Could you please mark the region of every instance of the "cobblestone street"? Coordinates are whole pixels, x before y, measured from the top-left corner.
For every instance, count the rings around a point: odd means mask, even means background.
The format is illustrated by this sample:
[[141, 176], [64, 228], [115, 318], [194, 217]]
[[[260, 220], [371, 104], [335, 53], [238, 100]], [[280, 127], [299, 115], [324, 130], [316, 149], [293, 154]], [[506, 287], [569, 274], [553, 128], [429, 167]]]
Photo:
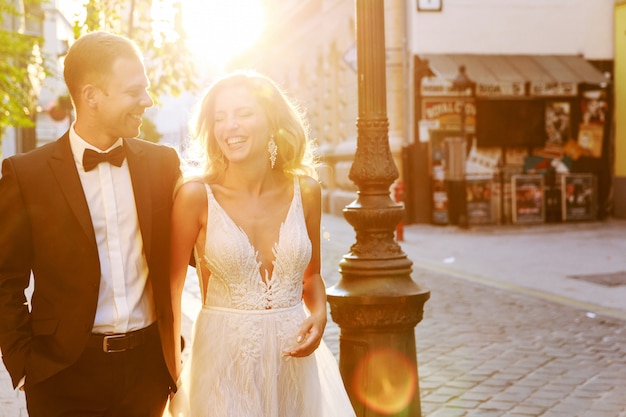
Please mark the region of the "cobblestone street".
[[[406, 228], [403, 249], [414, 263], [413, 279], [420, 285], [430, 290], [431, 295], [424, 308], [424, 319], [415, 329], [422, 412], [425, 417], [626, 417], [626, 321], [622, 311], [598, 305], [592, 310], [591, 304], [555, 295], [540, 293], [487, 278], [491, 272], [482, 273], [483, 279], [472, 279], [484, 265], [477, 254], [472, 254], [472, 263], [464, 264], [463, 254], [456, 241], [478, 242], [476, 250], [488, 254], [494, 251], [477, 231], [461, 234], [449, 229], [432, 229]], [[354, 233], [343, 219], [326, 215], [323, 220], [323, 273], [328, 287], [339, 281], [338, 263], [353, 242]], [[26, 417], [23, 393], [14, 391], [3, 367], [0, 376], [0, 417]], [[200, 306], [199, 291], [194, 272], [191, 268], [184, 292], [184, 334], [188, 340], [191, 336], [191, 321]], [[512, 257], [501, 261], [529, 276], [541, 277], [547, 261], [540, 259], [530, 264], [520, 248], [512, 248]], [[585, 227], [570, 233], [600, 234], [607, 247], [597, 249], [603, 253], [610, 250], [625, 253], [623, 247], [615, 247], [607, 237], [607, 230], [622, 237], [626, 223]], [[563, 229], [547, 229], [544, 235], [534, 233], [544, 241], [553, 234], [561, 242], [551, 250], [567, 253], [576, 258], [572, 245], [580, 245], [580, 235], [563, 235]], [[337, 358], [339, 349], [339, 329], [330, 319], [324, 339]], [[467, 271], [467, 277], [451, 269], [435, 266], [448, 251], [457, 255], [459, 268]], [[531, 234], [519, 232], [525, 236], [523, 245], [542, 253], [546, 259], [554, 255], [539, 247]], [[582, 281], [567, 281], [567, 291], [585, 292], [584, 297], [594, 296]], [[432, 244], [428, 249], [419, 242], [428, 231], [429, 237], [446, 249], [439, 254]], [[614, 287], [608, 290], [600, 288], [595, 297], [619, 293], [624, 288]], [[626, 269], [623, 256], [616, 261], [613, 256], [613, 267]], [[523, 237], [506, 236], [509, 245]], [[559, 273], [551, 272], [556, 284]], [[599, 264], [597, 268], [606, 268], [606, 264]], [[583, 248], [587, 257], [592, 256]]]
[[414, 276], [431, 290], [431, 299], [426, 303], [424, 319], [416, 328], [416, 334], [423, 416], [444, 416], [519, 417], [524, 416], [569, 417], [626, 417], [626, 321], [595, 315], [587, 311], [534, 297], [477, 284], [419, 269]]

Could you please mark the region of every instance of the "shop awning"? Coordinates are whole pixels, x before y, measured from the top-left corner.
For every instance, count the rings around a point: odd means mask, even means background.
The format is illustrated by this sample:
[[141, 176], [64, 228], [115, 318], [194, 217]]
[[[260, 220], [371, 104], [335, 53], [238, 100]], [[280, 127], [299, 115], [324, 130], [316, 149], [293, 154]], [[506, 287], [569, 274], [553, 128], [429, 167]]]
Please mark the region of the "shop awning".
[[482, 55], [470, 54], [422, 54], [417, 56], [419, 65], [427, 64], [434, 76], [422, 78], [422, 96], [445, 95], [458, 95], [459, 93], [450, 89], [452, 82], [458, 75], [460, 66], [465, 66], [467, 76], [476, 83], [475, 95], [481, 97], [518, 96], [577, 96], [580, 84], [606, 86], [608, 81], [601, 72], [583, 58], [575, 55], [508, 55], [486, 54]]

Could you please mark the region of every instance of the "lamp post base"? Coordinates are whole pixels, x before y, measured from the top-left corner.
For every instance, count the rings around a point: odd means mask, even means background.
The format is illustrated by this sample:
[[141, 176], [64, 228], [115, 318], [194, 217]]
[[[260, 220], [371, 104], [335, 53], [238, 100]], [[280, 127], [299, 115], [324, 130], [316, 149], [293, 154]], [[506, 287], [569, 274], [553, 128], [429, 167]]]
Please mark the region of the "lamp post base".
[[[340, 371], [358, 417], [378, 417], [398, 415], [410, 417], [421, 417], [421, 409], [415, 338], [415, 327], [422, 319], [424, 305], [430, 295], [430, 291], [420, 288], [406, 273], [412, 262], [405, 258], [386, 260], [386, 277], [382, 270], [376, 271], [371, 268], [377, 265], [379, 269], [382, 262], [345, 257], [340, 265], [344, 279], [326, 291], [331, 308], [331, 316], [340, 328]], [[360, 275], [359, 279], [350, 279], [350, 275]]]

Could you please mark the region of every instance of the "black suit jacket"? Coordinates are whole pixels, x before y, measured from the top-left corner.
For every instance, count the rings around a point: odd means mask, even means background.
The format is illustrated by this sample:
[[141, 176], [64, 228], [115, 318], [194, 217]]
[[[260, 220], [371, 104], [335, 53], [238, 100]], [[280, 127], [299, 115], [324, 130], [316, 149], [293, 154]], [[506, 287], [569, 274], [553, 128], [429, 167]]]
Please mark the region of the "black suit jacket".
[[[84, 350], [94, 322], [101, 274], [96, 242], [88, 206], [66, 134], [57, 141], [24, 154], [14, 156], [3, 161], [0, 182], [0, 346], [4, 362], [15, 386], [24, 375], [33, 384], [52, 376], [75, 362]], [[170, 219], [174, 188], [180, 174], [178, 155], [173, 149], [134, 139], [125, 139], [124, 142], [148, 267], [164, 355], [173, 382], [175, 377], [173, 320], [169, 279]], [[24, 290], [29, 284], [31, 272], [34, 278], [34, 290], [31, 301], [32, 311], [27, 308]]]

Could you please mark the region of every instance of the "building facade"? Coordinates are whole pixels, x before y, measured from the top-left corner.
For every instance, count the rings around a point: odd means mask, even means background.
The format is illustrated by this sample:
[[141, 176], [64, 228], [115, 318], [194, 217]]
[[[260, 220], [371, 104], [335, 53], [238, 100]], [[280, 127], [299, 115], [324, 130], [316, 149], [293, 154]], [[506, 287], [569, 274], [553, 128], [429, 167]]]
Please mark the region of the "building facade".
[[[356, 67], [355, 6], [353, 1], [292, 1], [265, 0], [264, 4], [266, 12], [266, 30], [257, 47], [239, 57], [232, 63], [232, 67], [251, 67], [268, 74], [285, 87], [307, 112], [312, 136], [319, 146], [325, 165], [319, 170], [324, 189], [324, 206], [327, 211], [340, 212], [344, 206], [355, 199], [356, 186], [347, 177], [356, 148], [356, 117], [358, 110]], [[390, 139], [395, 145], [394, 154], [399, 155], [404, 125], [397, 111], [390, 111]], [[393, 20], [405, 21], [402, 17], [404, 13], [403, 1], [386, 2], [386, 15], [392, 15], [391, 4], [395, 5], [396, 16], [392, 16]], [[386, 47], [397, 51], [394, 59], [402, 58], [403, 44], [394, 48]], [[403, 93], [389, 81], [388, 94]], [[393, 110], [401, 100], [400, 96], [387, 102]], [[392, 40], [402, 40], [403, 36], [387, 36], [387, 45], [391, 45]], [[401, 83], [406, 79], [401, 75], [394, 79]], [[386, 25], [386, 34], [393, 26]], [[387, 74], [388, 80], [393, 80], [391, 74]]]
[[[35, 86], [34, 91], [38, 98], [38, 103], [34, 117], [35, 127], [31, 128], [14, 127], [7, 129], [2, 140], [2, 158], [29, 151], [36, 147], [56, 139], [62, 135], [69, 127], [70, 114], [68, 110], [70, 106], [67, 90], [62, 78], [61, 58], [66, 54], [69, 43], [73, 38], [72, 26], [66, 17], [69, 13], [69, 9], [64, 8], [67, 3], [60, 0], [45, 1], [37, 11], [37, 19], [33, 19], [30, 25], [27, 20], [22, 33], [43, 38], [41, 56], [45, 61], [50, 74], [39, 84]], [[18, 10], [24, 10], [22, 0], [15, 0], [19, 3]]]
[[614, 110], [615, 118], [615, 129], [614, 152], [615, 156], [614, 165], [615, 170], [613, 187], [614, 191], [614, 205], [613, 216], [621, 218], [626, 218], [626, 123], [621, 115], [626, 111], [626, 1], [622, 0], [616, 0], [615, 4], [614, 27], [615, 41], [614, 39], [615, 63], [615, 80], [614, 84], [615, 100]]
[[[591, 1], [587, 0], [513, 1], [504, 2], [452, 0], [417, 0], [414, 11], [409, 11], [409, 48], [414, 58], [412, 72], [415, 76], [413, 84], [413, 137], [408, 140], [409, 161], [415, 162], [411, 168], [407, 210], [416, 222], [448, 223], [455, 204], [447, 195], [451, 148], [445, 139], [459, 134], [460, 124], [466, 132], [464, 170], [467, 181], [467, 206], [462, 208], [471, 223], [495, 223], [589, 220], [605, 217], [614, 213], [614, 177], [615, 159], [612, 112], [613, 78], [613, 0]], [[467, 76], [474, 82], [467, 95], [451, 89], [461, 66], [465, 66]], [[528, 175], [540, 175], [542, 182], [529, 183]], [[526, 194], [533, 194], [537, 202], [529, 208]], [[466, 115], [461, 123], [459, 107]]]
[[[438, 154], [430, 135], [444, 143], [447, 136], [466, 135], [462, 172], [467, 175], [476, 169], [476, 161], [484, 162], [481, 173], [491, 175], [493, 196], [489, 208], [493, 214], [475, 221], [508, 223], [525, 217], [513, 210], [523, 202], [515, 200], [512, 175], [547, 174], [535, 168], [549, 162], [558, 167], [556, 186], [542, 190], [542, 220], [564, 220], [562, 208], [546, 212], [547, 199], [564, 185], [561, 174], [577, 170], [592, 171], [595, 203], [593, 218], [613, 213], [614, 160], [611, 118], [601, 128], [601, 150], [593, 149], [591, 168], [572, 168], [570, 159], [561, 164], [566, 143], [578, 149], [584, 110], [580, 107], [598, 97], [608, 116], [612, 110], [615, 0], [513, 0], [502, 2], [487, 0], [385, 0], [385, 30], [387, 54], [387, 102], [390, 146], [400, 172], [399, 181], [406, 192], [393, 194], [404, 198], [409, 223], [449, 222], [449, 218], [438, 216], [437, 180], [449, 176], [455, 150], [445, 145]], [[272, 76], [284, 85], [307, 109], [313, 133], [319, 144], [325, 164], [320, 174], [325, 187], [325, 210], [336, 213], [355, 198], [355, 188], [347, 176], [356, 147], [357, 87], [355, 67], [354, 2], [344, 0], [266, 1], [267, 25], [270, 29], [254, 49], [233, 62], [233, 67], [252, 66]], [[497, 134], [488, 132], [498, 112], [505, 113], [508, 104], [523, 117], [529, 110], [538, 116], [532, 141], [515, 143], [496, 150], [473, 145]], [[569, 109], [569, 119], [561, 131], [561, 146], [543, 149], [549, 133], [554, 137], [554, 114]], [[466, 92], [451, 90], [461, 64], [472, 83], [472, 88]], [[522, 70], [505, 61], [516, 56], [525, 56], [533, 62], [520, 63]], [[597, 131], [591, 128], [582, 142], [596, 141]], [[529, 137], [533, 132], [510, 134], [511, 139]], [[427, 112], [440, 112], [439, 117], [424, 117]], [[509, 122], [523, 127], [524, 123], [512, 117]], [[440, 157], [448, 166], [436, 168]], [[559, 194], [558, 202], [561, 207], [565, 200]], [[473, 209], [479, 214], [482, 209], [474, 204]]]

